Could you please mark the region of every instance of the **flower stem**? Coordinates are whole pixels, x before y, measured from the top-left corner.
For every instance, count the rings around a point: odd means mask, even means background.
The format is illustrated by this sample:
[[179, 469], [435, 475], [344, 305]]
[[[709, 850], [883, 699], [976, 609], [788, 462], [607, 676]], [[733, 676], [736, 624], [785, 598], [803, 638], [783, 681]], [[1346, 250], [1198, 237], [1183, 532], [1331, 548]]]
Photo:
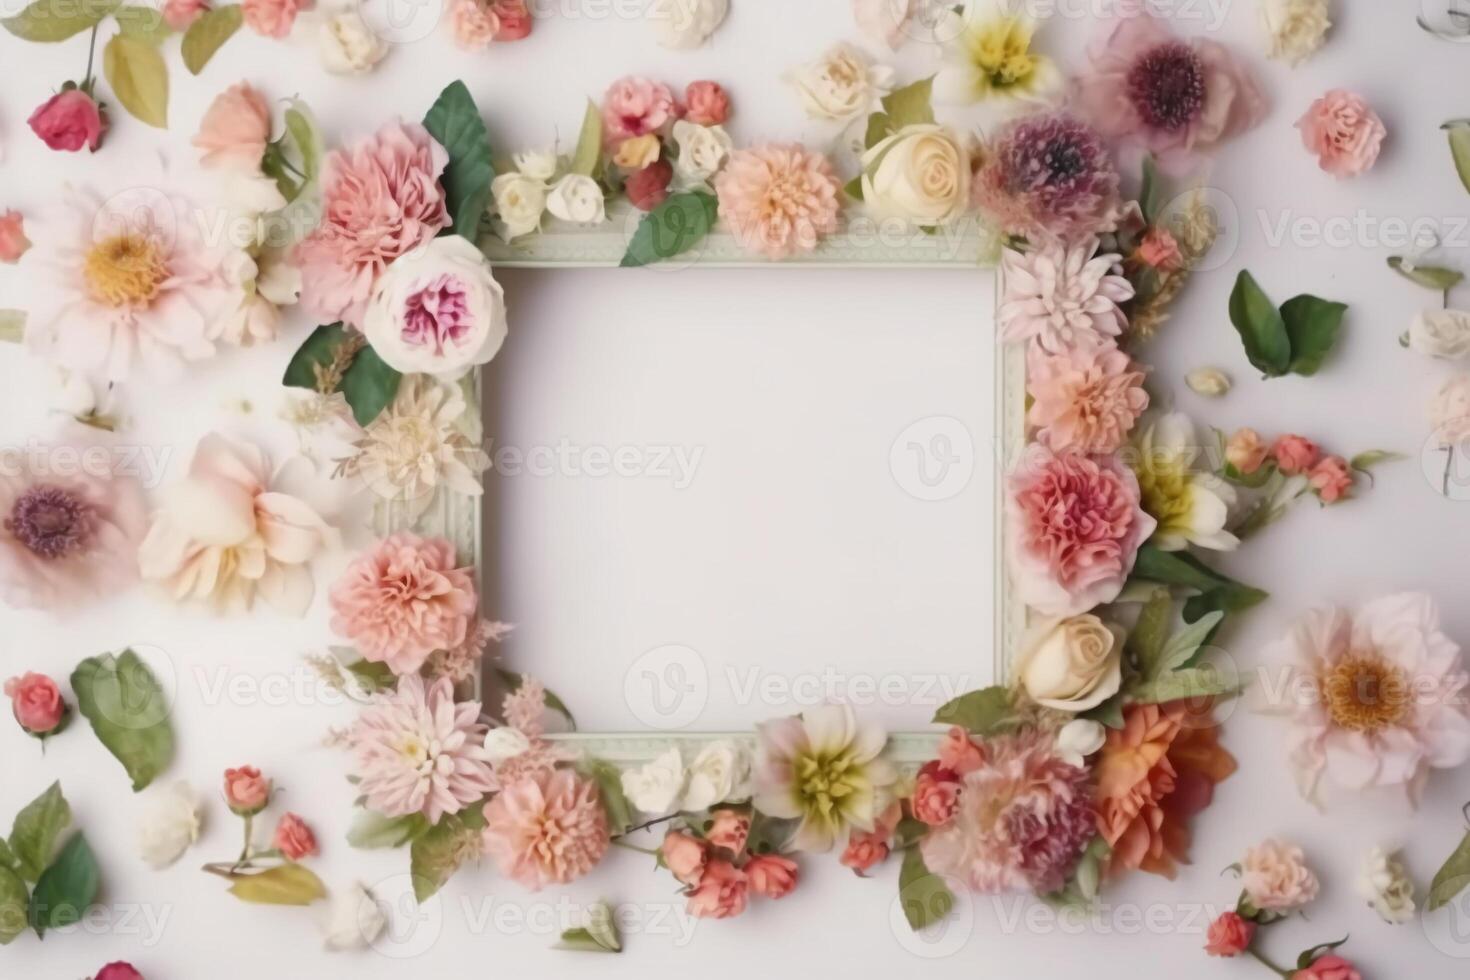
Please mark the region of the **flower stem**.
[[247, 815], [243, 817], [244, 823], [244, 841], [240, 855], [230, 870], [235, 872], [249, 865], [250, 859], [251, 841], [253, 822], [253, 815]]
[[677, 813], [660, 817], [632, 827], [620, 834], [612, 836], [612, 840], [615, 842], [621, 838], [626, 837], [641, 831], [675, 819], [678, 815]]
[[1290, 971], [1284, 970], [1260, 952], [1253, 945], [1246, 948], [1246, 952], [1263, 965], [1277, 974], [1281, 977], [1290, 979], [1294, 971]]
[[95, 45], [100, 24], [94, 24], [91, 30], [89, 42], [89, 53], [86, 70], [81, 88], [90, 95], [92, 88], [95, 53]]
[[656, 857], [660, 854], [660, 850], [640, 847], [626, 842], [616, 838], [612, 838], [609, 842], [613, 845], [624, 849]]

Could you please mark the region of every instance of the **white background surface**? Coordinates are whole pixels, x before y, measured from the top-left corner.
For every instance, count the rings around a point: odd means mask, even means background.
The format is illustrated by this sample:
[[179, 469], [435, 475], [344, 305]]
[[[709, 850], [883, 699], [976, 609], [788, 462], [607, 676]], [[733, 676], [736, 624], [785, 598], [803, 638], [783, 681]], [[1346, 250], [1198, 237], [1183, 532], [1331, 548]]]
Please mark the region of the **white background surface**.
[[[739, 726], [800, 708], [801, 692], [779, 683], [834, 667], [841, 675], [984, 681], [989, 659], [990, 287], [974, 274], [774, 271], [507, 276], [515, 335], [488, 375], [491, 434], [510, 444], [673, 445], [705, 449], [694, 483], [678, 493], [659, 480], [499, 479], [489, 499], [490, 612], [521, 624], [505, 651], [508, 666], [542, 673], [591, 727], [625, 727], [638, 719], [621, 682], [641, 653], [670, 642], [694, 648], [711, 668], [710, 700], [695, 727]], [[1303, 842], [1326, 887], [1310, 919], [1273, 928], [1268, 947], [1283, 962], [1304, 946], [1353, 934], [1347, 950], [1372, 978], [1461, 976], [1470, 943], [1447, 940], [1445, 916], [1390, 929], [1352, 894], [1357, 865], [1370, 844], [1402, 845], [1422, 885], [1459, 838], [1470, 773], [1439, 774], [1417, 814], [1398, 798], [1335, 798], [1326, 817], [1298, 799], [1279, 753], [1279, 723], [1238, 709], [1226, 737], [1243, 766], [1196, 828], [1195, 863], [1173, 883], [1137, 875], [1111, 891], [1096, 922], [1061, 921], [1028, 899], [966, 901], [944, 936], [919, 941], [892, 927], [895, 866], [859, 882], [832, 860], [805, 859], [799, 894], [726, 923], [689, 923], [669, 879], [637, 854], [618, 854], [573, 888], [531, 897], [483, 868], [461, 875], [430, 908], [400, 907], [394, 940], [375, 952], [328, 959], [306, 912], [242, 907], [195, 867], [237, 851], [238, 824], [217, 800], [219, 772], [248, 761], [269, 771], [326, 844], [315, 866], [332, 886], [360, 880], [395, 898], [406, 888], [406, 855], [353, 853], [342, 840], [352, 793], [338, 752], [318, 747], [324, 730], [353, 716], [307, 683], [298, 656], [329, 641], [321, 603], [301, 623], [261, 614], [223, 623], [136, 592], [68, 621], [5, 611], [0, 676], [34, 668], [63, 678], [81, 657], [134, 644], [175, 680], [180, 753], [167, 778], [187, 778], [207, 801], [205, 837], [176, 868], [152, 874], [135, 857], [134, 828], [144, 802], [82, 726], [40, 751], [14, 729], [0, 725], [0, 820], [59, 777], [103, 864], [106, 922], [71, 935], [21, 938], [0, 954], [7, 976], [80, 977], [123, 957], [153, 980], [181, 977], [539, 975], [795, 975], [1074, 976], [1265, 975], [1251, 963], [1207, 960], [1200, 949], [1207, 920], [1235, 896], [1218, 871], [1263, 835]], [[1389, 221], [1429, 220], [1465, 252], [1467, 199], [1455, 178], [1437, 125], [1463, 114], [1470, 49], [1432, 40], [1413, 27], [1414, 4], [1339, 4], [1328, 48], [1296, 72], [1258, 57], [1254, 3], [1178, 3], [1180, 31], [1220, 36], [1253, 62], [1275, 105], [1263, 127], [1227, 148], [1212, 177], [1237, 212], [1239, 239], [1220, 271], [1198, 276], [1150, 357], [1182, 406], [1215, 425], [1298, 430], [1345, 454], [1376, 447], [1411, 453], [1360, 500], [1326, 514], [1306, 505], [1226, 565], [1274, 594], [1226, 643], [1244, 666], [1306, 606], [1413, 587], [1436, 595], [1452, 635], [1470, 642], [1464, 587], [1470, 505], [1442, 499], [1419, 472], [1426, 396], [1450, 370], [1401, 351], [1394, 340], [1427, 294], [1391, 275], [1382, 260], [1406, 245]], [[364, 135], [392, 111], [417, 119], [444, 83], [464, 77], [507, 149], [573, 136], [585, 98], [629, 71], [682, 83], [714, 76], [734, 94], [736, 142], [779, 136], [823, 144], [832, 133], [804, 122], [779, 72], [856, 33], [843, 0], [735, 0], [731, 20], [704, 51], [674, 54], [655, 47], [648, 25], [559, 3], [528, 41], [469, 57], [441, 35], [398, 48], [375, 76], [348, 82], [322, 75], [303, 40], [286, 46], [241, 36], [196, 80], [174, 63], [173, 131], [162, 135], [122, 117], [101, 157], [52, 155], [23, 127], [30, 110], [83, 65], [82, 42], [44, 49], [2, 38], [0, 207], [21, 207], [33, 221], [63, 180], [119, 187], [156, 150], [187, 164], [185, 141], [211, 95], [242, 78], [313, 104], [333, 141]], [[276, 346], [220, 358], [177, 387], [129, 392], [130, 440], [163, 456], [176, 477], [199, 435], [216, 428], [263, 441], [282, 459], [293, 447], [274, 380], [308, 325], [298, 322]], [[1353, 305], [1339, 352], [1317, 379], [1254, 379], [1225, 316], [1229, 287], [1244, 265], [1279, 299], [1307, 290]], [[1342, 184], [1316, 171], [1290, 126], [1313, 97], [1339, 84], [1365, 93], [1392, 133], [1378, 169]], [[904, 494], [886, 463], [892, 440], [912, 422], [935, 414], [958, 417], [973, 434], [977, 475], [958, 497], [926, 504]], [[564, 918], [599, 896], [629, 904], [628, 953], [599, 959], [548, 950]], [[0, 435], [9, 446], [47, 432], [46, 379], [19, 349], [6, 349]], [[1096, 24], [1088, 4], [1066, 4], [1041, 46], [1071, 63]], [[1181, 388], [1183, 371], [1205, 363], [1226, 367], [1238, 382], [1228, 399], [1207, 405]], [[727, 681], [731, 667], [779, 679], [766, 696], [744, 701]], [[0, 269], [0, 307], [28, 302], [23, 270]], [[934, 52], [916, 45], [903, 52], [904, 81], [926, 72]], [[878, 717], [910, 725], [926, 710], [878, 704]], [[323, 587], [347, 560], [338, 553], [316, 568]]]

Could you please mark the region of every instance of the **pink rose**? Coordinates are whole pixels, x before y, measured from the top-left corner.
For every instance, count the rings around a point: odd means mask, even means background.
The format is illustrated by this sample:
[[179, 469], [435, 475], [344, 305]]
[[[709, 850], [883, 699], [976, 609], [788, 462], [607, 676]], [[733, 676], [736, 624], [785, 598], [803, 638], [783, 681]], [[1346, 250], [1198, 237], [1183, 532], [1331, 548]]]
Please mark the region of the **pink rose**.
[[1233, 910], [1219, 916], [1208, 928], [1205, 950], [1210, 956], [1225, 957], [1233, 957], [1242, 953], [1251, 945], [1256, 929], [1255, 924], [1244, 919]]
[[1242, 428], [1237, 430], [1228, 438], [1225, 451], [1227, 461], [1239, 472], [1244, 475], [1249, 475], [1257, 471], [1265, 461], [1269, 453], [1268, 448], [1256, 430], [1249, 428]]
[[252, 815], [264, 809], [269, 802], [271, 795], [271, 781], [262, 777], [260, 770], [250, 766], [244, 766], [238, 769], [227, 769], [224, 775], [224, 788], [226, 800], [231, 810], [241, 816]]
[[707, 841], [713, 846], [725, 849], [736, 855], [741, 854], [745, 849], [750, 827], [750, 820], [748, 816], [728, 809], [714, 811], [712, 824], [706, 835]]
[[1290, 974], [1291, 980], [1362, 980], [1361, 975], [1352, 963], [1338, 956], [1330, 954], [1319, 957], [1304, 969], [1298, 970]]
[[115, 962], [106, 965], [95, 975], [94, 980], [144, 980], [143, 976], [130, 964], [122, 962]]
[[685, 118], [690, 122], [704, 126], [722, 125], [729, 117], [729, 98], [725, 90], [716, 82], [709, 80], [702, 80], [691, 83], [687, 88], [685, 95]]
[[261, 35], [279, 39], [285, 37], [290, 33], [298, 12], [302, 5], [296, 0], [241, 0], [241, 4], [244, 23]]
[[164, 20], [173, 31], [184, 32], [197, 18], [210, 9], [207, 0], [166, 0], [163, 7], [162, 14]]
[[193, 137], [192, 144], [202, 152], [201, 164], [210, 167], [222, 167], [250, 174], [258, 173], [271, 133], [271, 116], [269, 104], [264, 96], [249, 84], [243, 82], [232, 86], [215, 98], [202, 119], [198, 133]]
[[1156, 226], [1149, 229], [1138, 246], [1137, 253], [1140, 260], [1150, 267], [1162, 271], [1170, 271], [1178, 269], [1182, 264], [1182, 255], [1178, 242], [1165, 227]]
[[645, 78], [630, 76], [614, 82], [605, 93], [602, 109], [605, 144], [613, 148], [628, 138], [655, 132], [663, 128], [674, 117], [674, 101], [670, 89], [661, 83], [655, 83]]
[[890, 853], [890, 848], [888, 843], [889, 835], [886, 831], [882, 834], [852, 831], [847, 846], [839, 859], [841, 864], [852, 869], [860, 874], [867, 871], [886, 860]]
[[954, 771], [956, 779], [980, 768], [984, 762], [984, 752], [970, 737], [965, 729], [957, 725], [950, 727], [938, 748], [938, 764], [947, 770]]
[[961, 786], [958, 773], [945, 767], [939, 761], [931, 761], [921, 768], [917, 777], [911, 805], [914, 817], [929, 826], [943, 826], [950, 821], [958, 809]]
[[500, 26], [494, 38], [495, 42], [508, 42], [524, 39], [532, 32], [533, 20], [525, 0], [491, 0], [490, 8], [498, 20]]
[[660, 850], [665, 864], [679, 881], [687, 885], [697, 884], [703, 874], [706, 861], [706, 849], [703, 843], [690, 835], [677, 831], [669, 831], [665, 837]]
[[298, 861], [318, 853], [319, 849], [314, 834], [301, 817], [294, 813], [289, 812], [282, 816], [276, 827], [273, 839], [274, 846], [287, 860]]
[[751, 891], [760, 896], [775, 899], [779, 899], [789, 894], [795, 888], [798, 878], [798, 867], [795, 862], [779, 854], [765, 854], [752, 857], [743, 870]]
[[625, 182], [624, 188], [630, 202], [639, 210], [652, 211], [668, 197], [668, 188], [673, 176], [672, 166], [667, 160], [659, 159], [630, 175]]
[[1354, 478], [1348, 462], [1340, 456], [1331, 455], [1322, 458], [1311, 469], [1308, 474], [1309, 483], [1324, 503], [1334, 503], [1346, 497], [1354, 482]]
[[24, 232], [24, 218], [18, 211], [10, 210], [0, 214], [0, 262], [14, 265], [29, 248], [31, 244]]
[[1317, 155], [1320, 168], [1340, 179], [1359, 175], [1372, 168], [1378, 157], [1386, 132], [1383, 122], [1359, 95], [1340, 89], [1333, 89], [1315, 101], [1296, 124], [1306, 149]]
[[1289, 476], [1309, 470], [1320, 457], [1320, 450], [1315, 443], [1299, 435], [1288, 435], [1278, 438], [1270, 451], [1282, 473]]
[[708, 861], [698, 883], [688, 892], [688, 912], [695, 917], [720, 919], [736, 916], [743, 912], [746, 906], [749, 884], [745, 872], [721, 858]]
[[19, 677], [7, 680], [4, 685], [4, 693], [12, 699], [14, 716], [23, 729], [34, 735], [40, 736], [55, 733], [64, 719], [67, 708], [56, 684], [47, 676], [29, 672]]
[[65, 89], [41, 105], [27, 120], [30, 127], [50, 149], [74, 152], [84, 147], [94, 152], [98, 149], [107, 128], [107, 117], [95, 100], [86, 91], [73, 87]]

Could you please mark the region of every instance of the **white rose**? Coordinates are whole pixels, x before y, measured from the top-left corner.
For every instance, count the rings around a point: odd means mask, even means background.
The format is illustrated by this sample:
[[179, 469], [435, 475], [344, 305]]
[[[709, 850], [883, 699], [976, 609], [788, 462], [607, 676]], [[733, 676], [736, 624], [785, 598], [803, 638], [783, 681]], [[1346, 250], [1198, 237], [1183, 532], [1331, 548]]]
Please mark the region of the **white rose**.
[[511, 727], [492, 728], [487, 734], [484, 743], [484, 748], [489, 759], [494, 764], [499, 764], [522, 755], [530, 749], [530, 740], [525, 734]]
[[942, 225], [958, 219], [967, 209], [971, 177], [969, 155], [957, 133], [935, 124], [917, 124], [908, 126], [871, 147], [862, 155], [864, 201], [872, 212], [879, 217], [899, 217], [923, 226]]
[[1463, 358], [1470, 354], [1470, 312], [1449, 309], [1424, 311], [1418, 314], [1411, 323], [1407, 335], [1407, 345], [1411, 350], [1439, 358], [1454, 360]]
[[522, 151], [513, 156], [513, 162], [517, 170], [524, 176], [543, 182], [549, 181], [555, 172], [558, 164], [558, 159], [554, 151], [550, 150]]
[[1044, 622], [1030, 636], [1017, 664], [1017, 672], [1023, 688], [1031, 699], [1042, 706], [1073, 713], [1090, 710], [1118, 692], [1121, 684], [1122, 631], [1090, 613], [1070, 618]]
[[[428, 374], [451, 381], [494, 358], [507, 336], [506, 313], [502, 288], [494, 279], [490, 265], [478, 248], [460, 236], [444, 236], [408, 253], [390, 265], [374, 286], [362, 324], [362, 331], [380, 359], [400, 372]], [[440, 295], [426, 299], [423, 290], [434, 283]], [[448, 311], [438, 299], [451, 295], [456, 302]], [[412, 324], [404, 319], [411, 310], [415, 314]]]
[[556, 217], [563, 220], [581, 224], [601, 224], [605, 219], [605, 201], [602, 189], [595, 179], [581, 174], [567, 174], [560, 179], [552, 189], [547, 199], [547, 210]]
[[1106, 732], [1103, 725], [1095, 721], [1084, 719], [1076, 719], [1064, 725], [1057, 734], [1055, 746], [1058, 757], [1074, 766], [1083, 767], [1086, 758], [1100, 750], [1106, 742]]
[[1259, 14], [1267, 35], [1266, 51], [1269, 57], [1284, 61], [1294, 67], [1319, 49], [1331, 24], [1329, 17], [1330, 0], [1260, 0]]
[[387, 919], [381, 904], [363, 885], [355, 883], [349, 888], [333, 895], [323, 927], [326, 947], [332, 951], [348, 951], [366, 948], [381, 935], [387, 924]]
[[732, 139], [722, 126], [704, 126], [679, 119], [672, 128], [672, 135], [679, 148], [679, 153], [675, 163], [675, 172], [683, 188], [706, 182], [717, 173], [727, 160], [733, 148]]
[[708, 745], [697, 754], [688, 771], [688, 783], [679, 809], [689, 812], [703, 810], [724, 802], [741, 802], [749, 798], [752, 792], [752, 759], [749, 751], [744, 745], [728, 740], [719, 740]]
[[815, 119], [845, 121], [867, 113], [874, 103], [893, 87], [894, 73], [890, 67], [872, 64], [864, 53], [848, 44], [837, 44], [817, 60], [793, 70], [787, 74], [787, 80], [796, 87], [807, 115]]
[[1444, 447], [1467, 448], [1465, 444], [1470, 441], [1470, 374], [1461, 374], [1450, 378], [1439, 388], [1431, 400], [1429, 408], [1430, 420]]
[[546, 204], [547, 188], [544, 182], [519, 173], [508, 173], [497, 176], [491, 184], [496, 213], [503, 224], [503, 237], [508, 240], [539, 230]]
[[139, 852], [145, 862], [156, 871], [166, 868], [178, 860], [189, 847], [197, 841], [200, 829], [200, 819], [196, 799], [188, 784], [181, 781], [161, 789], [151, 795], [146, 812], [138, 830]]
[[1366, 857], [1357, 882], [1358, 893], [1389, 924], [1398, 925], [1412, 921], [1416, 908], [1414, 897], [1414, 885], [1403, 864], [1396, 855], [1387, 854], [1380, 847], [1374, 847]]
[[698, 47], [721, 25], [729, 12], [729, 0], [655, 0], [648, 6], [648, 18], [653, 21], [659, 42], [662, 46], [672, 49], [690, 49]]
[[635, 769], [626, 770], [620, 775], [624, 794], [637, 809], [646, 814], [663, 815], [672, 811], [685, 785], [686, 772], [679, 749], [675, 747], [670, 749], [651, 762]]
[[321, 62], [327, 71], [337, 74], [361, 74], [371, 71], [388, 53], [388, 45], [368, 27], [355, 7], [328, 14], [322, 22], [317, 34], [317, 46]]

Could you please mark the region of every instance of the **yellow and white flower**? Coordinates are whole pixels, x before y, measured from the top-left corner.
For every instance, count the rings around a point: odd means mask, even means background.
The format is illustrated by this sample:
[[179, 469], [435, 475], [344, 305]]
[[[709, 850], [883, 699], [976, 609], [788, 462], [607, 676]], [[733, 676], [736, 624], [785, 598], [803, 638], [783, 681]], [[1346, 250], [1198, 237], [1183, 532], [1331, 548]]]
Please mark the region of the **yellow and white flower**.
[[1259, 12], [1261, 21], [1267, 33], [1267, 53], [1269, 57], [1283, 61], [1294, 68], [1321, 47], [1331, 26], [1330, 13], [1330, 0], [1260, 0]]
[[933, 92], [937, 101], [955, 104], [970, 104], [993, 98], [1044, 101], [1061, 91], [1063, 81], [1061, 73], [1051, 60], [1030, 50], [1038, 24], [1023, 0], [976, 0], [967, 4], [963, 13], [950, 13], [936, 24], [936, 37], [943, 46], [943, 64], [934, 80]]
[[962, 137], [955, 131], [936, 124], [916, 124], [907, 126], [870, 147], [861, 158], [863, 199], [869, 210], [878, 218], [900, 218], [924, 227], [946, 225], [960, 218], [968, 208], [971, 174], [969, 152]]
[[1145, 429], [1135, 445], [1132, 466], [1139, 480], [1142, 508], [1159, 523], [1150, 543], [1162, 550], [1177, 551], [1191, 545], [1217, 550], [1234, 550], [1240, 540], [1226, 528], [1237, 498], [1234, 487], [1213, 473], [1197, 470], [1195, 464], [1202, 450], [1192, 422], [1186, 415], [1177, 412], [1163, 415]]
[[819, 59], [787, 72], [786, 78], [798, 91], [806, 114], [813, 119], [836, 121], [850, 120], [868, 113], [876, 102], [893, 87], [895, 74], [892, 68], [873, 63], [866, 54], [852, 45], [840, 43], [827, 50]]
[[1357, 883], [1358, 892], [1385, 922], [1395, 926], [1412, 921], [1416, 910], [1413, 881], [1397, 854], [1390, 854], [1375, 846], [1367, 855]]

